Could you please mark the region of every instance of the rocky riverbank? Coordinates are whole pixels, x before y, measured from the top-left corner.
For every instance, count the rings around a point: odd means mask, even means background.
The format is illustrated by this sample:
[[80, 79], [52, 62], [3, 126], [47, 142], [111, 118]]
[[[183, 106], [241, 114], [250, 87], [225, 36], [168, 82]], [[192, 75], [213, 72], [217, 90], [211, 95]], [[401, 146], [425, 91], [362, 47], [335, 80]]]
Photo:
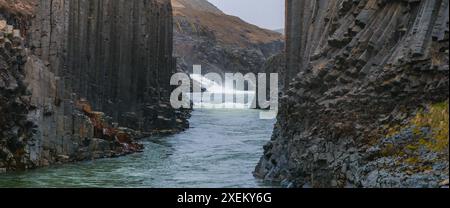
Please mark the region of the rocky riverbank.
[[449, 27], [448, 0], [385, 1], [381, 0], [295, 1], [287, 1], [285, 96], [281, 98], [280, 111], [272, 139], [264, 148], [265, 152], [255, 171], [255, 175], [269, 181], [276, 181], [287, 187], [448, 187], [449, 167], [448, 129], [449, 70], [448, 37]]

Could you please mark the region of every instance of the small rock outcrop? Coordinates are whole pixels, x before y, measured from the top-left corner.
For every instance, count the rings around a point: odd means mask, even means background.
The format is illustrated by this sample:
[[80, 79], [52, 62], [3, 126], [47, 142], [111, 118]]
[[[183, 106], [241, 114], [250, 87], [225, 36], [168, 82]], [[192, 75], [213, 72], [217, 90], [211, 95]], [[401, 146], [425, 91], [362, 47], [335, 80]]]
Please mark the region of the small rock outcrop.
[[264, 148], [264, 155], [255, 170], [255, 175], [266, 180], [277, 181], [288, 187], [448, 187], [449, 168], [448, 139], [449, 59], [449, 31], [448, 0], [399, 0], [393, 1], [375, 0], [300, 1], [288, 0], [287, 4], [286, 65], [284, 95], [281, 99], [279, 114], [272, 139]]

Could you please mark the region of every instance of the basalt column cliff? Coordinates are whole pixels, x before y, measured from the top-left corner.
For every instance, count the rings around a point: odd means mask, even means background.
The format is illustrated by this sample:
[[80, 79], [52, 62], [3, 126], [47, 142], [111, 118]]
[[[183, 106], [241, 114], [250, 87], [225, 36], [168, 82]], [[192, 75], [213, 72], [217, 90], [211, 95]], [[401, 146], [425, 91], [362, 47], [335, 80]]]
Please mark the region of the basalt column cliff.
[[132, 139], [155, 133], [170, 133], [179, 131], [187, 127], [186, 113], [172, 110], [168, 103], [170, 75], [175, 71], [176, 62], [172, 56], [172, 9], [170, 0], [136, 0], [132, 1], [118, 0], [91, 1], [75, 0], [32, 0], [14, 1], [0, 1], [0, 75], [0, 130], [0, 167], [1, 171], [31, 168], [61, 162], [66, 162], [121, 155], [137, 151], [143, 148]]
[[449, 169], [448, 140], [449, 56], [448, 52], [449, 0], [397, 0], [393, 1], [379, 0], [325, 0], [309, 1], [287, 0], [286, 47], [286, 93], [281, 99], [281, 107], [272, 140], [264, 147], [265, 153], [255, 171], [256, 176], [292, 187], [437, 187], [448, 186]]

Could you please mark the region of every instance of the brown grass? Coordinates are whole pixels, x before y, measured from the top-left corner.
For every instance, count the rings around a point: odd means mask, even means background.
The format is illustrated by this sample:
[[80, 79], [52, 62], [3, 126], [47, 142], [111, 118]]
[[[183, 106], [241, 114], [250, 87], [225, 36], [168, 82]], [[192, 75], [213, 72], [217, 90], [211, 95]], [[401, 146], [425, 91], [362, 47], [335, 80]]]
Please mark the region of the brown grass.
[[216, 37], [218, 41], [226, 44], [237, 45], [244, 47], [254, 44], [260, 44], [283, 40], [283, 36], [280, 34], [266, 29], [260, 28], [254, 25], [247, 23], [239, 18], [234, 16], [227, 15], [217, 10], [208, 7], [205, 9], [206, 6], [200, 8], [200, 9], [192, 7], [192, 3], [187, 3], [191, 0], [172, 0], [172, 4], [174, 5], [174, 9], [173, 13], [175, 18], [180, 17], [186, 17], [191, 23], [205, 27], [212, 31]]
[[34, 10], [34, 6], [37, 4], [38, 0], [0, 0], [0, 11], [6, 11], [9, 13], [17, 15], [29, 16], [32, 15]]

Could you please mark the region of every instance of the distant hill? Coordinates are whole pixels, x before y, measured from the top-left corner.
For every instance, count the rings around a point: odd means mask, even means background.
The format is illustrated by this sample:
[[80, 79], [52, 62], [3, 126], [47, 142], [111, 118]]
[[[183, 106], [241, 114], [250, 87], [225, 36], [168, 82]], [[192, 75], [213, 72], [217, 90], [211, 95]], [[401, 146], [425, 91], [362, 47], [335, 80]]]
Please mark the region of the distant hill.
[[33, 10], [33, 5], [35, 5], [37, 1], [38, 0], [23, 0], [19, 1], [15, 0], [0, 0], [0, 11], [5, 10], [3, 11], [8, 11], [9, 14], [27, 15], [31, 15], [31, 14]]
[[187, 10], [197, 10], [202, 11], [215, 13], [220, 14], [224, 14], [222, 11], [212, 4], [204, 0], [172, 0], [172, 7], [173, 7], [175, 11], [180, 12], [186, 9]]
[[272, 31], [285, 35], [283, 34], [285, 34], [285, 30], [283, 27], [282, 29], [277, 29]]
[[174, 33], [175, 55], [179, 57], [178, 62], [180, 70], [186, 71], [190, 71], [193, 64], [202, 64], [205, 71], [224, 72], [237, 72], [260, 71], [267, 58], [279, 53], [282, 49], [284, 44], [282, 35], [276, 32], [258, 27], [248, 23], [237, 17], [228, 15], [224, 13], [206, 0], [172, 0], [174, 19]]

